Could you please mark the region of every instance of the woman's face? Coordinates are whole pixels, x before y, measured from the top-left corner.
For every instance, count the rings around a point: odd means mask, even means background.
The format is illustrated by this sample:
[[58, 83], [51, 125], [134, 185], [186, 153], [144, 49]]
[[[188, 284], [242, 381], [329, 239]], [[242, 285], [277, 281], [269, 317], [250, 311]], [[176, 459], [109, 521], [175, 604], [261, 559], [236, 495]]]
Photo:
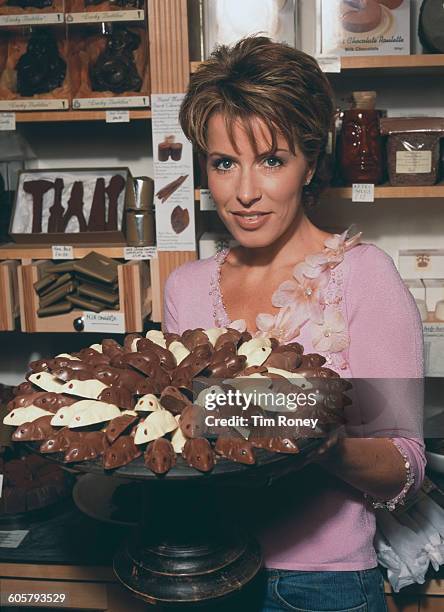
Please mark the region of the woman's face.
[[219, 113], [211, 116], [208, 123], [208, 148], [207, 163], [208, 183], [220, 217], [232, 235], [244, 247], [265, 247], [271, 245], [289, 229], [300, 211], [302, 190], [306, 181], [311, 179], [313, 173], [304, 156], [296, 146], [296, 155], [291, 154], [285, 139], [281, 134], [277, 134], [277, 149], [271, 156], [270, 152], [270, 143], [264, 123], [259, 119], [254, 120], [252, 126], [259, 155], [256, 156], [245, 131], [238, 122], [234, 127], [234, 138], [240, 153], [236, 153], [230, 142], [223, 116]]

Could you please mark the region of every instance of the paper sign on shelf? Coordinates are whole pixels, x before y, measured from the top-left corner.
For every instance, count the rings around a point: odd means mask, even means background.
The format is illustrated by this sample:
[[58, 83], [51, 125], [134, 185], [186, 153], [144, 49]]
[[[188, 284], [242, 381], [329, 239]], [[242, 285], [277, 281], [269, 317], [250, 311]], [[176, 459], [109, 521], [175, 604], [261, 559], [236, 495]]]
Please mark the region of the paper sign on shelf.
[[9, 531], [0, 531], [0, 548], [17, 548], [22, 542], [26, 536], [29, 532], [29, 530], [13, 530]]
[[180, 107], [185, 94], [153, 94], [151, 98], [153, 145], [153, 158], [155, 189], [156, 241], [158, 251], [196, 251], [194, 207], [195, 203], [194, 196], [193, 157], [192, 146], [183, 133], [178, 119]]
[[124, 256], [125, 260], [147, 260], [155, 258], [157, 255], [157, 248], [154, 246], [148, 246], [144, 247], [124, 247]]
[[16, 116], [14, 112], [2, 112], [0, 115], [0, 131], [16, 131]]
[[73, 99], [72, 106], [73, 110], [81, 110], [85, 109], [96, 110], [111, 108], [118, 108], [125, 107], [129, 108], [136, 107], [149, 107], [150, 103], [150, 96], [119, 96], [115, 97], [80, 98]]
[[352, 202], [374, 202], [374, 184], [366, 184], [352, 184]]
[[106, 110], [106, 123], [122, 123], [130, 121], [130, 115], [129, 110]]
[[99, 23], [117, 21], [143, 21], [145, 16], [144, 10], [132, 9], [134, 10], [112, 11], [90, 12], [83, 12], [67, 13], [66, 18], [66, 23]]
[[201, 189], [200, 192], [200, 210], [205, 211], [216, 210], [216, 205], [209, 189]]
[[74, 253], [73, 246], [63, 245], [52, 245], [52, 260], [70, 260], [74, 259]]
[[325, 56], [318, 56], [316, 59], [322, 71], [328, 73], [341, 73], [341, 58], [338, 56], [333, 56], [329, 57]]
[[49, 13], [41, 13], [14, 15], [0, 15], [0, 26], [22, 26], [29, 25], [27, 26], [46, 24], [55, 24], [64, 22], [64, 13], [57, 13], [51, 12]]
[[69, 104], [68, 99], [45, 99], [32, 99], [26, 100], [22, 99], [12, 100], [0, 100], [0, 111], [20, 111], [24, 110], [29, 111], [56, 110], [69, 110]]
[[125, 315], [122, 313], [111, 311], [103, 311], [99, 313], [88, 311], [83, 311], [84, 332], [111, 333], [121, 334], [125, 333]]

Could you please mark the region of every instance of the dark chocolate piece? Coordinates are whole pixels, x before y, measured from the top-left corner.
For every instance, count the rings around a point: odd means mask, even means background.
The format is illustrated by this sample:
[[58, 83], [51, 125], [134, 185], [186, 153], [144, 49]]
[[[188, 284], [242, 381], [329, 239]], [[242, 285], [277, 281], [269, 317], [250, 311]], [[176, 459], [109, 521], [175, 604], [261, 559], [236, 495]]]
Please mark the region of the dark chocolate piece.
[[61, 302], [37, 309], [37, 314], [39, 317], [52, 316], [68, 312], [72, 310], [73, 306], [69, 301], [59, 301]]
[[232, 344], [237, 348], [239, 341], [241, 337], [241, 333], [236, 330], [232, 329], [228, 329], [226, 332], [219, 336], [216, 342], [214, 348], [216, 352], [218, 350], [227, 343]]
[[56, 288], [49, 293], [44, 296], [40, 298], [40, 306], [42, 310], [64, 299], [62, 298], [68, 298], [68, 295], [74, 292], [77, 287], [76, 283], [72, 281], [69, 281]]
[[141, 451], [134, 443], [134, 436], [130, 434], [130, 435], [121, 436], [106, 450], [103, 461], [103, 465], [105, 469], [114, 469], [126, 465], [143, 454]]
[[205, 370], [210, 363], [212, 359], [212, 350], [209, 344], [200, 345], [191, 351], [189, 355], [182, 360], [179, 367], [184, 368], [189, 367], [191, 371], [193, 377], [196, 376]]
[[73, 278], [71, 274], [67, 272], [58, 277], [56, 281], [49, 287], [45, 289], [39, 294], [41, 298], [45, 297], [53, 292], [54, 290], [68, 282], [73, 280]]
[[44, 415], [34, 420], [34, 421], [25, 423], [16, 429], [12, 436], [12, 441], [39, 441], [44, 440], [55, 435], [57, 429], [51, 426], [50, 422], [53, 417], [50, 415]]
[[66, 211], [63, 217], [62, 224], [62, 230], [64, 233], [71, 218], [77, 218], [79, 226], [79, 232], [87, 232], [87, 226], [83, 210], [84, 204], [83, 200], [84, 190], [83, 181], [75, 181], [73, 184]]
[[118, 231], [118, 202], [120, 194], [125, 189], [126, 181], [122, 175], [114, 175], [110, 180], [109, 185], [104, 189], [108, 197], [108, 216], [105, 229], [108, 231]]
[[99, 177], [96, 181], [92, 203], [88, 223], [88, 231], [104, 231], [106, 225], [105, 212], [105, 181], [103, 177]]
[[121, 93], [129, 91], [140, 91], [142, 84], [142, 80], [138, 73], [137, 68], [135, 63], [134, 52], [139, 46], [141, 41], [140, 37], [137, 33], [122, 26], [116, 26], [107, 37], [106, 47], [99, 55], [95, 63], [90, 65], [89, 72], [91, 83], [92, 91], [110, 91], [114, 93]]
[[247, 358], [245, 355], [230, 355], [223, 361], [214, 361], [214, 354], [213, 359], [209, 365], [208, 368], [211, 376], [218, 378], [233, 377], [237, 374], [243, 369], [244, 369]]
[[171, 351], [155, 343], [147, 338], [143, 338], [138, 342], [137, 348], [139, 353], [144, 353], [147, 349], [155, 352], [159, 357], [161, 365], [168, 370], [173, 370], [177, 365], [175, 357]]
[[40, 360], [36, 360], [29, 363], [29, 369], [30, 369], [32, 373], [42, 372], [43, 371], [50, 372], [49, 360], [43, 359], [38, 359]]
[[77, 462], [94, 459], [104, 454], [109, 446], [104, 433], [100, 431], [85, 431], [82, 436], [76, 439], [71, 439], [65, 453], [64, 461], [68, 463], [73, 462]]
[[232, 433], [220, 434], [215, 445], [215, 449], [216, 453], [232, 461], [250, 465], [254, 464], [256, 460], [251, 442], [247, 441], [241, 436], [236, 436]]
[[193, 438], [186, 441], [182, 451], [182, 455], [186, 462], [192, 467], [203, 472], [208, 472], [213, 469], [215, 462], [215, 454], [208, 440], [204, 438]]
[[36, 392], [36, 388], [33, 384], [28, 381], [26, 381], [21, 383], [13, 388], [13, 395], [17, 397], [18, 396], [25, 395]]
[[63, 217], [64, 209], [62, 205], [62, 195], [64, 187], [64, 182], [62, 178], [57, 178], [54, 182], [54, 200], [53, 205], [49, 208], [50, 214], [48, 221], [48, 233], [63, 232]]
[[96, 312], [97, 313], [107, 309], [110, 307], [100, 302], [75, 295], [68, 295], [67, 298], [68, 302], [72, 305], [79, 307], [88, 311]]
[[89, 284], [90, 283], [81, 283], [78, 288], [79, 295], [84, 296], [91, 298], [95, 301], [104, 303], [106, 308], [106, 305], [116, 305], [119, 301], [119, 292], [110, 292]]
[[188, 209], [180, 207], [182, 206], [177, 205], [173, 210], [171, 214], [171, 226], [174, 232], [178, 234], [184, 231], [188, 226], [190, 221]]
[[33, 284], [33, 286], [35, 290], [39, 295], [43, 293], [46, 289], [50, 288], [51, 284], [58, 280], [58, 276], [55, 274], [47, 274], [41, 278], [40, 279], [40, 280]]
[[[37, 398], [41, 397], [47, 393], [46, 391], [36, 391], [33, 389], [32, 391], [23, 394], [17, 395], [12, 400], [8, 402], [7, 406], [8, 412], [18, 408], [27, 407], [34, 404], [34, 402]], [[24, 385], [24, 383], [21, 384]]]
[[60, 55], [56, 40], [48, 29], [42, 28], [36, 28], [33, 32], [27, 46], [27, 50], [19, 59], [16, 65], [17, 77], [17, 92], [24, 97], [29, 97], [38, 94], [47, 93], [52, 91], [63, 84], [66, 73], [66, 62]]
[[301, 365], [302, 359], [301, 355], [297, 352], [293, 350], [287, 350], [289, 351], [281, 350], [285, 347], [278, 347], [272, 351], [263, 364], [266, 367], [272, 367], [282, 369], [288, 371], [293, 371]]
[[75, 272], [91, 280], [109, 284], [113, 284], [117, 282], [118, 273], [117, 272], [118, 262], [113, 259], [92, 251], [82, 259], [74, 261], [74, 268]]
[[47, 439], [40, 447], [39, 452], [44, 453], [49, 453], [65, 451], [69, 446], [71, 442], [72, 444], [75, 440], [79, 440], [84, 434], [84, 432], [72, 430], [68, 429], [68, 427], [64, 427], [52, 436]]
[[190, 366], [179, 366], [174, 369], [171, 375], [171, 380], [172, 384], [178, 388], [188, 389], [189, 391], [193, 391], [193, 372]]
[[124, 349], [129, 352], [132, 350], [132, 345], [134, 340], [143, 338], [140, 334], [136, 333], [130, 333], [125, 336], [124, 343]]
[[178, 337], [178, 340], [182, 342], [189, 351], [193, 351], [197, 346], [206, 345], [211, 346], [209, 339], [202, 329], [196, 329], [192, 330], [187, 330], [183, 333], [181, 337]]
[[26, 181], [23, 184], [23, 190], [31, 195], [33, 201], [32, 203], [33, 211], [32, 226], [31, 233], [41, 233], [42, 231], [43, 196], [53, 187], [53, 183], [50, 181], [42, 179]]
[[125, 433], [131, 425], [135, 424], [139, 417], [133, 415], [127, 414], [123, 414], [111, 420], [105, 430], [105, 434], [108, 440], [111, 444], [121, 435]]
[[182, 410], [179, 422], [180, 429], [185, 437], [190, 438], [197, 438], [202, 437], [206, 430], [205, 419], [205, 409], [196, 404], [187, 405], [187, 406]]
[[149, 444], [144, 454], [144, 461], [146, 466], [152, 471], [157, 474], [166, 474], [176, 463], [176, 454], [170, 441], [164, 438], [159, 438]]

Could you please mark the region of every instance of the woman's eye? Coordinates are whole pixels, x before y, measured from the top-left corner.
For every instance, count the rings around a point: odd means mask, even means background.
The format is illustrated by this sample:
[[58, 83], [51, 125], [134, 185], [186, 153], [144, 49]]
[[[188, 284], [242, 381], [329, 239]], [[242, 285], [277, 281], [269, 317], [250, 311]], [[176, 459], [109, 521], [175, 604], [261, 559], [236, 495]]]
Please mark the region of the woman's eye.
[[215, 161], [214, 166], [217, 170], [226, 171], [230, 170], [232, 167], [232, 160], [228, 159], [221, 159]]
[[264, 162], [266, 167], [270, 168], [274, 168], [278, 167], [282, 165], [282, 161], [280, 158], [276, 157], [269, 157], [264, 160]]

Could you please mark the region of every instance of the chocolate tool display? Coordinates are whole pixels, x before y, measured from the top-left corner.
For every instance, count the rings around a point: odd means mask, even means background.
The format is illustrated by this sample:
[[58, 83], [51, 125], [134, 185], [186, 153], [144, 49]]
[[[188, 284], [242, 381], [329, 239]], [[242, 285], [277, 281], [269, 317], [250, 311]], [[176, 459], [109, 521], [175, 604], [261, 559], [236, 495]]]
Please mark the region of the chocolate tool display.
[[39, 308], [37, 313], [40, 318], [68, 312], [75, 308], [96, 312], [119, 309], [119, 294], [117, 270], [118, 262], [95, 252], [92, 252], [80, 260], [47, 265], [43, 267], [41, 278], [33, 286], [39, 297]]
[[17, 77], [17, 90], [20, 95], [24, 97], [29, 97], [37, 94], [48, 93], [59, 87], [63, 84], [66, 74], [66, 63], [59, 53], [57, 42], [49, 30], [38, 28], [33, 33], [28, 43], [26, 52], [21, 56], [16, 65]]
[[[305, 355], [299, 343], [280, 345], [275, 338], [252, 338], [251, 334], [230, 328], [200, 328], [177, 334], [151, 330], [144, 337], [138, 334], [126, 335], [123, 346], [110, 338], [74, 353], [67, 352], [31, 363], [26, 382], [14, 389], [14, 397], [8, 404], [4, 424], [16, 427], [13, 437], [55, 461], [80, 471], [114, 475], [146, 482], [142, 522], [131, 539], [118, 551], [114, 559], [114, 570], [119, 580], [136, 596], [150, 603], [173, 605], [196, 603], [222, 598], [236, 592], [256, 575], [261, 565], [261, 555], [257, 542], [240, 527], [229, 522], [218, 510], [211, 487], [247, 483], [262, 486], [278, 476], [302, 467], [308, 452], [320, 444], [327, 433], [343, 423], [343, 410], [350, 402], [345, 393], [352, 385], [325, 366], [325, 358], [319, 355]], [[272, 428], [261, 435], [251, 423], [247, 434], [234, 426], [225, 426], [220, 434], [211, 433], [202, 418], [209, 394], [215, 391], [215, 376], [223, 393], [246, 382], [264, 385], [264, 389], [283, 389], [285, 384], [293, 390], [313, 389], [318, 397], [316, 412], [325, 416], [321, 429], [312, 438], [300, 434], [297, 428], [286, 434]], [[263, 406], [250, 406], [245, 415], [271, 415]], [[230, 417], [234, 408], [221, 405], [216, 412], [222, 419]], [[187, 500], [181, 507], [181, 519], [177, 520], [177, 499]]]
[[110, 34], [109, 33], [105, 49], [100, 54], [95, 63], [91, 65], [89, 71], [92, 89], [94, 91], [110, 91], [114, 93], [121, 93], [129, 91], [139, 92], [142, 86], [142, 79], [138, 73], [133, 52], [139, 47], [141, 40], [139, 35], [135, 32], [126, 28], [115, 26]]
[[187, 179], [188, 175], [180, 176], [163, 187], [156, 193], [156, 197], [157, 197], [164, 203], [169, 197], [175, 193], [184, 182]]
[[55, 240], [55, 244], [64, 244], [62, 236], [68, 233], [74, 242], [105, 242], [110, 236], [113, 241], [124, 240], [124, 211], [127, 198], [133, 200], [131, 189], [132, 178], [127, 168], [109, 168], [111, 169], [88, 170], [69, 169], [22, 171], [19, 178], [14, 209], [9, 233], [16, 241]]

